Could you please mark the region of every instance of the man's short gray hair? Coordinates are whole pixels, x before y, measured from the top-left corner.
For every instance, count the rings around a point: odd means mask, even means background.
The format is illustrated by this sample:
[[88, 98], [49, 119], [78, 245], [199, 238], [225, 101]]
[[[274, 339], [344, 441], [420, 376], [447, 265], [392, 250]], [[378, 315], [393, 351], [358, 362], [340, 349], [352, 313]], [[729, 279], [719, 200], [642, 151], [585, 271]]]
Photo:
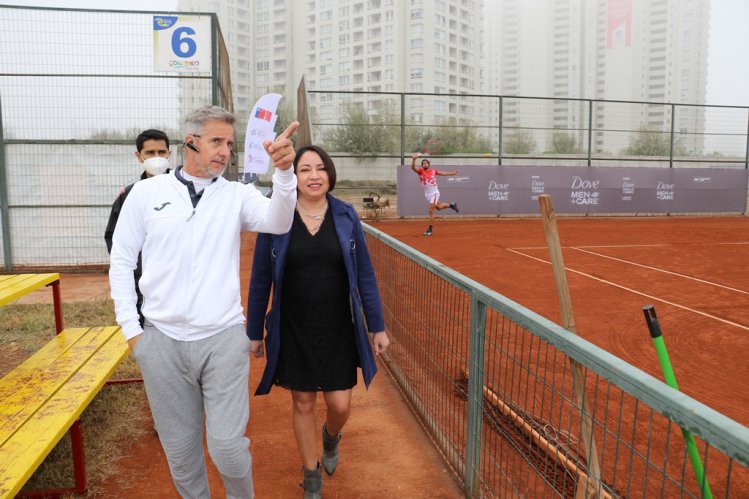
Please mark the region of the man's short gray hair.
[[235, 118], [232, 113], [219, 106], [205, 106], [194, 111], [185, 118], [183, 125], [183, 135], [202, 135], [205, 123], [212, 121], [221, 121], [233, 126], [235, 122]]

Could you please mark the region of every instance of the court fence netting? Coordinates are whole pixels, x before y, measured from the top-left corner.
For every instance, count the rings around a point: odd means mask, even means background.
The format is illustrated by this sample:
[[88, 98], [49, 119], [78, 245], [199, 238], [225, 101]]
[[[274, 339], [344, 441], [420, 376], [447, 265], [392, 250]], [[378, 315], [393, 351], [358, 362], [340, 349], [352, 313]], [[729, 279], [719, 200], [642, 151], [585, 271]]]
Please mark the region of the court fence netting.
[[[244, 131], [254, 100], [270, 90], [284, 95], [276, 129], [279, 133], [295, 114], [291, 80], [281, 88], [267, 88], [268, 70], [253, 71], [248, 43], [253, 36], [240, 18], [220, 18], [215, 12], [169, 12], [167, 17], [188, 18], [199, 25], [210, 23], [212, 61], [193, 72], [165, 70], [155, 63], [155, 29], [165, 12], [37, 7], [0, 4], [0, 272], [49, 271], [104, 271], [109, 263], [104, 234], [113, 201], [122, 189], [138, 179], [143, 169], [134, 156], [134, 138], [147, 127], [163, 130], [171, 140], [171, 166], [181, 164], [183, 117], [203, 105], [216, 104], [237, 112], [237, 163], [228, 165], [224, 177], [234, 181], [244, 169]], [[403, 185], [398, 184], [399, 165], [410, 164], [412, 152], [428, 153], [436, 168], [455, 169], [478, 166], [493, 174], [488, 185], [476, 191], [475, 199], [503, 206], [511, 199], [531, 199], [540, 191], [553, 194], [562, 184], [555, 172], [552, 179], [534, 178], [533, 168], [574, 169], [580, 180], [608, 168], [607, 179], [621, 168], [636, 168], [648, 176], [642, 183], [624, 172], [608, 190], [626, 204], [620, 215], [647, 215], [661, 211], [636, 211], [626, 203], [646, 194], [651, 177], [660, 186], [662, 173], [671, 171], [703, 189], [715, 189], [709, 200], [724, 200], [726, 193], [706, 169], [745, 172], [749, 167], [749, 106], [706, 105], [698, 103], [619, 101], [571, 97], [467, 94], [436, 86], [434, 92], [374, 90], [381, 87], [354, 81], [344, 90], [330, 90], [321, 74], [325, 61], [297, 87], [296, 117], [305, 125], [297, 133], [297, 146], [312, 140], [334, 156], [338, 176], [336, 191], [359, 204], [371, 192], [385, 195], [394, 203], [388, 214], [396, 216]], [[538, 215], [533, 202], [530, 211], [478, 211], [462, 203], [462, 215]], [[594, 207], [599, 191], [575, 189], [576, 206]], [[675, 193], [670, 181], [664, 181], [663, 198], [693, 198], [696, 192]], [[502, 180], [505, 174], [518, 169], [527, 180]], [[746, 213], [743, 202], [729, 213]], [[711, 207], [709, 213], [723, 215], [727, 210]], [[287, 79], [302, 76], [289, 70]], [[269, 183], [271, 175], [262, 175], [261, 182]], [[177, 45], [191, 46], [191, 37]], [[460, 178], [461, 188], [471, 184]]]
[[[600, 497], [730, 498], [749, 497], [749, 429], [539, 315], [370, 226], [365, 226], [368, 244], [379, 283], [391, 345], [383, 361], [421, 423], [461, 483], [467, 497]], [[682, 432], [693, 434], [704, 474], [698, 483]]]
[[[144, 170], [135, 157], [135, 139], [140, 132], [153, 127], [163, 131], [171, 139], [172, 167], [181, 163], [181, 125], [186, 114], [210, 103], [234, 111], [228, 53], [216, 12], [171, 12], [172, 17], [186, 16], [196, 23], [205, 22], [210, 28], [210, 65], [194, 72], [154, 70], [154, 23], [160, 12], [27, 7], [0, 5], [0, 122], [0, 272], [39, 271], [100, 271], [108, 267], [108, 253], [103, 237], [113, 201], [124, 187], [137, 180]], [[237, 167], [232, 164], [225, 169], [228, 178], [237, 179]], [[194, 41], [188, 38], [179, 43], [185, 48]]]

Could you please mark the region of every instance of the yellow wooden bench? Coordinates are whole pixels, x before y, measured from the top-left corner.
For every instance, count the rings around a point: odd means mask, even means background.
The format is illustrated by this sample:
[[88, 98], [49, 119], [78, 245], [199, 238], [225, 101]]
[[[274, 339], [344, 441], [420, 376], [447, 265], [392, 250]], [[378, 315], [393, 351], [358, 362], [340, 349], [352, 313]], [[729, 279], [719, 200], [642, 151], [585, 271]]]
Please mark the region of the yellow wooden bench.
[[[128, 354], [128, 347], [118, 326], [88, 328], [70, 328], [63, 331], [19, 366], [0, 380], [0, 498], [13, 497], [23, 486], [37, 468], [66, 432], [71, 429], [75, 478], [75, 492], [81, 494], [86, 490], [85, 462], [83, 455], [82, 433], [78, 417], [102, 388], [119, 364]], [[70, 492], [57, 490], [46, 493], [59, 494]]]
[[44, 286], [52, 286], [56, 327], [58, 333], [63, 330], [63, 321], [60, 291], [60, 277], [58, 273], [47, 273], [43, 274], [16, 274], [0, 275], [0, 306], [3, 306]]

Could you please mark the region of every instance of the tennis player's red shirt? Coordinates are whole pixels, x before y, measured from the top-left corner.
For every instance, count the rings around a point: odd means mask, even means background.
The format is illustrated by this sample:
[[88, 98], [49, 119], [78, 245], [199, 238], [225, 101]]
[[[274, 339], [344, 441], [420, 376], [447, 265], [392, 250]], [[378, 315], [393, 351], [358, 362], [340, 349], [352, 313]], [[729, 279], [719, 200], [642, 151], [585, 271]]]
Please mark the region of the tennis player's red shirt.
[[434, 168], [425, 169], [421, 167], [417, 168], [417, 173], [423, 186], [432, 186], [437, 187], [436, 177], [439, 171]]

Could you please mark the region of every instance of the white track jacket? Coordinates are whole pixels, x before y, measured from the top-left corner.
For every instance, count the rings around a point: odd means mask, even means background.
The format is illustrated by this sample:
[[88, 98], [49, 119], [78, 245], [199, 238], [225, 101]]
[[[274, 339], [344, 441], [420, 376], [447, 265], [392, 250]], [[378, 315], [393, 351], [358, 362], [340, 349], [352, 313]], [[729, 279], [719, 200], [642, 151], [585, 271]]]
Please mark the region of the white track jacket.
[[192, 205], [188, 189], [172, 172], [139, 181], [133, 187], [123, 206], [113, 237], [109, 274], [111, 293], [115, 306], [116, 318], [127, 340], [142, 333], [137, 312], [133, 272], [142, 251], [142, 275], [139, 284], [144, 300], [142, 311], [147, 320], [169, 337], [182, 341], [195, 341], [209, 337], [232, 325], [245, 322], [241, 303], [239, 265], [241, 230], [281, 234], [290, 230], [296, 202], [296, 178], [292, 168], [274, 172], [272, 199], [267, 199], [253, 186], [229, 181], [220, 177], [206, 188], [195, 209]]

